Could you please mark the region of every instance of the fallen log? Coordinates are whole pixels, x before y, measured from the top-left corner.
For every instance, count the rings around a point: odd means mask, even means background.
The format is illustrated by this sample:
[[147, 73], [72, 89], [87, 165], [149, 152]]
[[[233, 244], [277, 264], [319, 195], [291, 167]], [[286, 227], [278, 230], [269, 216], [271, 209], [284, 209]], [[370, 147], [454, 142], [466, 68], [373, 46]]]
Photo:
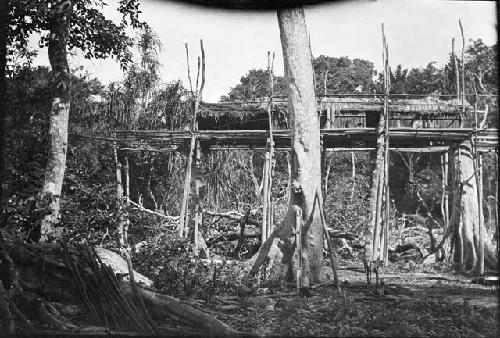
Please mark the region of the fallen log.
[[135, 208], [141, 211], [160, 217], [168, 220], [169, 221], [179, 221], [180, 216], [169, 216], [162, 213], [145, 208], [141, 205], [130, 200], [129, 199], [129, 203]]
[[331, 238], [343, 238], [349, 240], [355, 240], [359, 238], [359, 236], [353, 233], [340, 230], [338, 230], [330, 228], [326, 228]]
[[[217, 237], [208, 239], [207, 241], [207, 245], [213, 245], [216, 243], [223, 241], [231, 241], [239, 239], [240, 235], [240, 232], [235, 231], [231, 231], [229, 232]], [[261, 233], [260, 229], [250, 230], [252, 229], [245, 231], [245, 238], [260, 238], [261, 234]]]
[[[203, 214], [209, 216], [215, 217], [226, 218], [237, 221], [240, 221], [241, 219], [244, 215], [243, 214], [236, 211], [231, 211], [222, 213], [218, 212], [214, 212], [203, 210]], [[255, 225], [261, 228], [262, 228], [262, 222], [259, 221], [251, 217], [248, 217], [246, 224]]]

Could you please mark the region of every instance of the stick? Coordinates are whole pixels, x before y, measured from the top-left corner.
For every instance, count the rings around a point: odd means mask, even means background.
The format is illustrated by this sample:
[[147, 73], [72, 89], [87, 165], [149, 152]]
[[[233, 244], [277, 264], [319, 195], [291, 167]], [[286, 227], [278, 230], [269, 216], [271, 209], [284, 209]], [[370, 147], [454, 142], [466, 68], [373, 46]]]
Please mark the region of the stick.
[[297, 290], [301, 290], [304, 285], [302, 270], [303, 267], [302, 254], [302, 210], [298, 205], [294, 205], [295, 213], [295, 236], [296, 252], [297, 258], [296, 281], [296, 286]]
[[170, 221], [177, 221], [181, 218], [178, 216], [169, 216], [162, 213], [157, 212], [146, 208], [131, 200], [129, 202], [132, 206], [141, 211], [166, 219]]
[[201, 84], [199, 91], [198, 89], [197, 97], [199, 101], [202, 101], [202, 95], [205, 83], [205, 52], [202, 39], [200, 39], [200, 47], [202, 56], [201, 58], [202, 64], [201, 69], [202, 73]]
[[188, 160], [188, 164], [186, 170], [184, 185], [183, 199], [182, 200], [180, 215], [179, 231], [179, 235], [181, 238], [185, 237], [185, 230], [187, 226], [187, 205], [190, 192], [191, 171], [193, 156], [195, 145], [196, 138], [194, 134], [192, 134], [190, 146], [190, 150]]
[[321, 219], [322, 224], [324, 233], [325, 233], [327, 240], [328, 247], [330, 252], [330, 261], [332, 268], [332, 269], [334, 276], [334, 282], [337, 286], [337, 290], [341, 293], [340, 283], [339, 282], [337, 268], [337, 264], [336, 256], [334, 252], [329, 233], [328, 228], [327, 230], [326, 220], [322, 204], [320, 197], [320, 191], [318, 187], [317, 189], [315, 198], [318, 203]]
[[186, 43], [185, 42], [186, 57], [187, 63], [188, 81], [189, 81], [191, 94], [193, 95], [193, 90], [191, 77], [190, 73], [189, 58], [188, 44]]
[[465, 41], [463, 27], [460, 19], [459, 18], [459, 23], [462, 39], [462, 49], [461, 53], [462, 65], [462, 112], [463, 114], [465, 111], [465, 68], [464, 59]]

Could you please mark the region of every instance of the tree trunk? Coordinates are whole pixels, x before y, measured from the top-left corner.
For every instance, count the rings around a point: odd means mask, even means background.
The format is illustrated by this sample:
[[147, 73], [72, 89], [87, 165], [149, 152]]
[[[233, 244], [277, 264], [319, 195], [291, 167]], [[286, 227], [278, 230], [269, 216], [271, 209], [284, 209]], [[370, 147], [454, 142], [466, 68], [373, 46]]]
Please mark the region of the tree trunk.
[[66, 49], [69, 33], [70, 19], [72, 12], [72, 5], [71, 1], [64, 1], [54, 6], [50, 23], [48, 54], [52, 70], [53, 82], [52, 86], [54, 94], [51, 107], [49, 132], [50, 136], [50, 145], [47, 162], [44, 174], [44, 182], [42, 190], [42, 196], [51, 196], [50, 208], [51, 214], [46, 216], [41, 223], [41, 240], [46, 241], [51, 237], [57, 237], [54, 231], [54, 225], [57, 221], [59, 216], [60, 197], [66, 165], [66, 155], [68, 131], [68, 124], [70, 105], [70, 76]]
[[[478, 192], [474, 169], [473, 158], [471, 154], [471, 143], [468, 141], [461, 144], [460, 149], [460, 156], [455, 152], [450, 164], [453, 170], [453, 193], [452, 214], [449, 225], [455, 227], [456, 236], [453, 244], [454, 250], [453, 261], [462, 269], [469, 270], [477, 268], [479, 263], [480, 231], [480, 223], [484, 228], [484, 222], [480, 221], [479, 217], [483, 218], [483, 213], [479, 210], [477, 193]], [[482, 233], [484, 237], [484, 261], [485, 267], [492, 269], [496, 269], [498, 260], [495, 250], [488, 235], [488, 232], [483, 229]]]
[[276, 274], [270, 278], [276, 277], [280, 278], [286, 275], [289, 279], [293, 279], [293, 269], [296, 265], [297, 257], [293, 256], [295, 248], [295, 240], [293, 231], [294, 223], [294, 208], [299, 207], [302, 211], [303, 224], [301, 241], [303, 250], [302, 264], [302, 272], [306, 277], [306, 282], [315, 283], [319, 281], [323, 259], [323, 232], [319, 210], [315, 205], [316, 192], [321, 186], [321, 170], [320, 131], [314, 90], [313, 73], [309, 40], [303, 8], [278, 9], [278, 20], [284, 59], [285, 76], [288, 84], [288, 103], [290, 115], [292, 138], [291, 166], [292, 175], [289, 208], [284, 220], [272, 233], [251, 262], [250, 275], [255, 274], [263, 262], [269, 257]]

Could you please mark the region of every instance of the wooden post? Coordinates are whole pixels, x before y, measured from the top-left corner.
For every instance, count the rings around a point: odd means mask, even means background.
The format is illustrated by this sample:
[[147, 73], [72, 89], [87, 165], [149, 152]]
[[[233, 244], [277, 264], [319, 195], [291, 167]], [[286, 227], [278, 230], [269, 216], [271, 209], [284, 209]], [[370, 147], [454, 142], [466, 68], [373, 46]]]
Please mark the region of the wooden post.
[[275, 226], [274, 224], [275, 220], [275, 205], [276, 201], [275, 197], [271, 197], [270, 205], [269, 220], [270, 227], [269, 228], [268, 234], [268, 238], [273, 231]]
[[327, 181], [328, 179], [326, 171], [327, 163], [327, 155], [328, 155], [325, 148], [324, 149], [323, 141], [323, 137], [324, 136], [320, 135], [320, 139], [321, 157], [321, 177], [322, 175], [321, 184], [321, 189], [324, 195], [326, 196], [327, 186]]
[[130, 193], [129, 174], [129, 165], [128, 156], [125, 156], [125, 164], [124, 169], [126, 181], [125, 190], [125, 194], [127, 206], [129, 204], [130, 198]]
[[122, 179], [121, 175], [122, 165], [120, 161], [118, 159], [116, 143], [114, 143], [113, 146], [113, 150], [114, 158], [116, 166], [116, 172], [117, 186], [116, 184], [117, 192], [117, 197], [121, 206], [121, 202], [123, 197], [123, 192]]
[[[442, 180], [441, 185], [442, 190], [441, 203], [441, 210], [443, 222], [444, 234], [448, 231], [449, 222], [448, 189], [448, 153], [446, 152], [441, 155], [440, 159], [441, 165]], [[444, 245], [443, 248], [443, 254], [444, 252], [443, 258], [447, 259], [446, 258], [448, 253], [448, 246]]]
[[188, 222], [187, 206], [189, 198], [190, 193], [192, 164], [196, 143], [196, 138], [194, 133], [191, 136], [190, 148], [188, 158], [188, 163], [186, 167], [186, 173], [184, 183], [183, 197], [181, 205], [179, 224], [178, 233], [181, 238], [185, 238], [186, 229]]
[[302, 241], [302, 212], [301, 208], [296, 205], [294, 206], [295, 212], [295, 241], [296, 247], [295, 254], [297, 255], [296, 278], [296, 285], [298, 291], [304, 287], [304, 283], [302, 269], [302, 260], [303, 256]]
[[192, 182], [194, 180], [194, 199], [192, 207], [191, 215], [194, 219], [193, 226], [193, 236], [194, 252], [197, 257], [199, 250], [199, 240], [198, 236], [200, 221], [201, 221], [200, 216], [201, 209], [200, 206], [200, 189], [201, 183], [198, 176], [198, 170], [200, 159], [201, 154], [199, 140], [196, 140], [195, 151], [192, 172]]
[[[190, 124], [191, 138], [187, 169], [184, 184], [184, 190], [181, 208], [179, 226], [179, 237], [187, 237], [189, 218], [187, 211], [188, 203], [191, 191], [192, 172], [195, 171], [198, 164], [200, 154], [199, 147], [199, 143], [194, 133], [198, 130], [197, 116], [205, 83], [205, 52], [202, 39], [200, 39], [201, 59], [198, 56], [198, 68], [195, 93], [193, 93], [190, 73], [188, 47], [185, 43], [187, 61], [188, 77], [190, 84], [192, 97], [194, 101], [194, 105], [193, 116]], [[196, 200], [193, 207], [191, 216], [196, 219], [197, 207], [198, 207], [199, 187], [200, 183], [197, 179], [193, 188], [194, 188], [196, 195]], [[201, 83], [198, 88], [198, 81], [200, 74], [200, 64], [201, 66]], [[197, 241], [198, 232], [194, 232], [194, 241]]]
[[269, 205], [268, 204], [269, 200], [268, 195], [269, 197], [269, 179], [268, 179], [270, 163], [269, 140], [268, 138], [265, 156], [264, 168], [263, 173], [264, 173], [263, 178], [263, 209], [262, 213], [263, 219], [261, 237], [262, 235], [262, 244], [266, 241], [268, 237], [267, 231], [268, 227], [268, 209]]
[[267, 57], [268, 62], [268, 66], [267, 64], [269, 79], [269, 101], [268, 108], [269, 130], [269, 137], [268, 141], [269, 155], [267, 171], [267, 193], [265, 190], [265, 197], [267, 206], [267, 210], [268, 214], [266, 226], [266, 240], [268, 239], [271, 233], [273, 225], [273, 221], [272, 212], [273, 209], [272, 204], [272, 180], [274, 165], [274, 150], [273, 127], [272, 117], [273, 101], [273, 75], [274, 59], [275, 55], [273, 52], [271, 60], [271, 55], [269, 51]]
[[266, 239], [270, 237], [272, 231], [274, 219], [272, 216], [272, 211], [273, 213], [274, 208], [272, 204], [273, 202], [272, 179], [274, 172], [274, 147], [272, 139], [270, 139], [269, 163], [268, 174], [268, 193], [267, 197], [268, 201], [268, 214], [269, 212], [268, 220], [267, 237]]
[[327, 78], [329, 71], [329, 69], [327, 69], [324, 76], [324, 96], [328, 95], [327, 94]]
[[460, 96], [460, 79], [458, 67], [458, 60], [455, 54], [455, 40], [453, 37], [452, 42], [452, 60], [454, 65], [454, 69], [456, 84], [456, 98], [458, 99]]
[[383, 258], [384, 266], [388, 266], [389, 261], [388, 258], [388, 245], [389, 235], [390, 213], [390, 198], [387, 172], [386, 171], [385, 180], [385, 206], [386, 204], [385, 211], [384, 234], [383, 241], [384, 245], [383, 246]]
[[478, 198], [479, 220], [479, 235], [480, 239], [479, 252], [479, 265], [480, 263], [479, 272], [481, 275], [484, 274], [484, 260], [485, 251], [484, 253], [485, 236], [487, 236], [487, 231], [486, 233], [485, 228], [483, 210], [483, 186], [482, 163], [482, 155], [477, 152], [477, 143], [476, 146], [476, 153], [478, 164]]
[[[462, 38], [462, 52], [461, 50], [462, 72], [461, 77], [462, 77], [461, 81], [462, 85], [462, 114], [466, 113], [465, 112], [465, 68], [464, 57], [465, 43], [465, 39], [462, 25], [461, 20], [459, 20], [459, 24]], [[463, 124], [463, 118], [462, 116], [460, 123], [461, 121], [461, 127]]]
[[125, 241], [124, 230], [126, 221], [123, 212], [123, 196], [122, 173], [122, 165], [118, 158], [116, 144], [115, 142], [113, 145], [113, 150], [116, 167], [116, 181], [118, 209], [119, 214], [118, 227], [118, 242], [121, 253], [125, 247]]
[[495, 157], [495, 162], [494, 160], [495, 166], [496, 179], [495, 194], [495, 209], [494, 207], [495, 213], [495, 219], [497, 235], [497, 253], [499, 253], [500, 251], [500, 227], [498, 215], [498, 192], [499, 188], [498, 183], [498, 154], [496, 151], [494, 155]]
[[330, 119], [330, 129], [334, 129], [335, 127], [335, 110], [331, 105], [329, 109]]
[[327, 227], [326, 218], [323, 207], [324, 201], [321, 201], [320, 194], [318, 190], [316, 192], [316, 198], [320, 212], [321, 219], [324, 233], [326, 237], [328, 248], [330, 252], [330, 262], [332, 269], [334, 277], [334, 283], [336, 284], [338, 292], [341, 292], [340, 285], [338, 277], [338, 262], [332, 245], [330, 236]]
[[351, 176], [353, 180], [356, 178], [356, 157], [354, 152], [351, 152]]

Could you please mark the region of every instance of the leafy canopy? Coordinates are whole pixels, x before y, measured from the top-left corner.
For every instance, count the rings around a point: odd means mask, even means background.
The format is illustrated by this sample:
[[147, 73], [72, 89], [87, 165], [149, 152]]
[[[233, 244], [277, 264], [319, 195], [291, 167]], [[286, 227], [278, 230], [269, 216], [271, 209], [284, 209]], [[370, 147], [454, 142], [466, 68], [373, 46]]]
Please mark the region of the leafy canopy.
[[[102, 11], [107, 4], [102, 0], [71, 0], [72, 10], [68, 46], [68, 50], [77, 49], [83, 51], [85, 58], [91, 58], [102, 59], [110, 56], [116, 58], [120, 63], [121, 67], [125, 69], [131, 60], [130, 48], [133, 44], [133, 39], [127, 35], [127, 28], [132, 27], [133, 29], [144, 28], [148, 25], [139, 20], [139, 0], [119, 0], [117, 10], [122, 16], [120, 22], [116, 23], [106, 18]], [[39, 47], [48, 47], [48, 36], [52, 20], [54, 6], [62, 2], [55, 0], [10, 0], [9, 5], [10, 24], [8, 38], [9, 54], [13, 55], [18, 51], [26, 51], [29, 44], [29, 38], [34, 34], [40, 34]]]

